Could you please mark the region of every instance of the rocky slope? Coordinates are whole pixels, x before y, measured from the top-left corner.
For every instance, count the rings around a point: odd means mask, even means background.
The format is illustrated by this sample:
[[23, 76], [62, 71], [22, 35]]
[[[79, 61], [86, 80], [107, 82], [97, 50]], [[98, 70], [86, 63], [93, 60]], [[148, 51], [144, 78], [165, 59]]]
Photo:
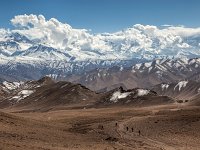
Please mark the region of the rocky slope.
[[46, 111], [58, 109], [83, 108], [103, 107], [120, 105], [123, 106], [127, 105], [140, 106], [156, 105], [174, 103], [174, 100], [166, 96], [160, 96], [155, 92], [150, 90], [144, 89], [139, 89], [125, 90], [121, 87], [114, 90], [108, 91], [110, 92], [97, 93], [79, 84], [76, 84], [64, 81], [60, 81], [56, 82], [49, 77], [45, 77], [37, 81], [17, 82], [4, 82], [0, 87], [0, 108], [4, 109], [7, 108], [24, 110], [41, 111]]
[[194, 80], [199, 81], [199, 78], [198, 78], [200, 70], [200, 61], [199, 57], [194, 59], [159, 59], [146, 63], [142, 63], [134, 65], [131, 67], [115, 67], [103, 69], [96, 69], [90, 72], [84, 74], [78, 78], [74, 79], [69, 77], [68, 81], [69, 80], [78, 83], [80, 83], [86, 86], [91, 89], [93, 89], [99, 91], [108, 91], [117, 87], [122, 86], [126, 89], [130, 89], [139, 87], [142, 88], [149, 88], [155, 85], [163, 83], [171, 83], [186, 79], [187, 80]]
[[166, 96], [161, 96], [159, 95], [155, 92], [151, 90], [146, 89], [142, 89], [138, 88], [134, 89], [125, 90], [121, 87], [119, 88], [117, 88], [106, 93], [102, 96], [101, 100], [96, 103], [96, 105], [100, 107], [111, 106], [150, 106], [163, 105], [168, 104], [172, 104], [176, 102], [171, 98]]
[[48, 77], [45, 77], [37, 81], [19, 82], [4, 82], [1, 86], [1, 97], [0, 106], [1, 108], [14, 107], [18, 107], [26, 109], [46, 110], [57, 107], [69, 106], [72, 107], [81, 106], [85, 106], [90, 105], [97, 100], [100, 96], [94, 92], [90, 90], [79, 84], [75, 84], [68, 82], [65, 81], [55, 82]]
[[200, 84], [199, 82], [184, 80], [176, 83], [169, 83], [171, 84], [164, 83], [157, 85], [152, 88], [152, 90], [156, 91], [159, 95], [164, 95], [168, 96], [181, 100], [189, 100], [193, 99], [199, 95], [200, 95]]

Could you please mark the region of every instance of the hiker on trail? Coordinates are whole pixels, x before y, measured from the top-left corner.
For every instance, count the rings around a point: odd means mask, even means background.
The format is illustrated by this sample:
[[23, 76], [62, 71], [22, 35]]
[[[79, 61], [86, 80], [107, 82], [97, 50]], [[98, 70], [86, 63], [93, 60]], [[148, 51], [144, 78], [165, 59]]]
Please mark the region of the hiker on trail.
[[141, 131], [139, 129], [138, 134], [139, 132], [139, 137], [141, 135]]
[[133, 133], [133, 129], [132, 127], [132, 131]]
[[126, 128], [128, 132], [128, 127], [126, 127]]
[[103, 125], [98, 125], [98, 129], [104, 130], [102, 129], [104, 129]]

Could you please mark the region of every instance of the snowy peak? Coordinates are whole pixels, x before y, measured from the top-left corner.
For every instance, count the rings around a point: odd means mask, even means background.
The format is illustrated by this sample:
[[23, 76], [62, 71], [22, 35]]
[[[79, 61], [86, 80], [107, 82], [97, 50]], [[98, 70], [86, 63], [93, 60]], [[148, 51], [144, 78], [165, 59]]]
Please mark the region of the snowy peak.
[[24, 82], [10, 82], [4, 81], [2, 84], [2, 88], [6, 90], [14, 90], [18, 88], [23, 85]]
[[160, 84], [153, 87], [152, 90], [156, 91], [159, 95], [163, 95], [172, 97], [177, 99], [178, 100], [189, 101], [199, 96], [200, 94], [200, 83], [198, 82], [193, 81], [189, 80], [182, 80], [182, 81], [165, 84], [167, 83], [164, 83]]
[[155, 92], [151, 90], [139, 88], [137, 88], [129, 90], [125, 90], [122, 88], [117, 88], [115, 89], [105, 93], [101, 100], [98, 103], [97, 101], [97, 105], [102, 105], [106, 106], [108, 105], [119, 106], [126, 105], [143, 106], [158, 105], [162, 105], [172, 103], [174, 103], [174, 100], [166, 96], [160, 96]]
[[177, 87], [178, 88], [180, 92], [181, 88], [185, 88], [188, 83], [188, 81], [181, 81], [178, 83], [177, 84], [174, 88], [175, 91]]
[[154, 71], [157, 71], [158, 74], [161, 73], [172, 71], [173, 72], [177, 71], [178, 72], [190, 71], [191, 72], [198, 70], [200, 67], [200, 60], [199, 58], [189, 59], [184, 58], [182, 59], [159, 59], [155, 60], [152, 62], [137, 64], [132, 67], [132, 72], [140, 71], [138, 72], [148, 71], [150, 73]]
[[150, 92], [150, 90], [142, 89], [138, 89], [136, 90], [127, 91], [121, 92], [122, 91], [117, 91], [113, 93], [111, 99], [110, 97], [110, 101], [115, 103], [119, 101], [118, 100], [127, 98], [128, 96], [130, 99], [131, 94], [133, 97], [133, 94], [135, 98], [142, 96], [145, 96], [149, 94]]
[[133, 100], [137, 98], [149, 95], [155, 95], [157, 94], [153, 91], [146, 89], [139, 89], [139, 88], [137, 89], [125, 90], [121, 87], [116, 89], [115, 89], [109, 92], [107, 93], [109, 93], [107, 97], [108, 99], [111, 103], [115, 103], [126, 100], [128, 102], [130, 102], [130, 100]]

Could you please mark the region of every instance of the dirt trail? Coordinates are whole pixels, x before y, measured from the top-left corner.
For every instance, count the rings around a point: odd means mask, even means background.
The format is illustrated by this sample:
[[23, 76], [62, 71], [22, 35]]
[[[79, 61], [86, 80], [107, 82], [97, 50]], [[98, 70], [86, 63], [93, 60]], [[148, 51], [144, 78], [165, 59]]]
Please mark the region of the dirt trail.
[[[200, 108], [196, 107], [175, 109], [165, 107], [131, 108], [116, 107], [114, 108], [88, 109], [60, 110], [42, 113], [38, 112], [20, 113], [0, 113], [0, 150], [22, 150], [26, 149], [41, 150], [119, 150], [130, 150], [134, 149], [141, 150], [198, 150], [200, 146]], [[137, 135], [139, 130], [141, 131], [141, 136]], [[126, 128], [126, 127], [128, 127], [128, 132]]]
[[143, 120], [149, 116], [141, 117], [133, 117], [129, 119], [125, 120], [122, 122], [120, 122], [118, 127], [116, 131], [117, 132], [118, 132], [121, 138], [121, 139], [125, 139], [123, 141], [127, 143], [131, 143], [132, 139], [135, 139], [134, 143], [132, 145], [136, 146], [137, 149], [141, 148], [141, 142], [144, 145], [146, 145], [146, 147], [143, 146], [143, 148], [149, 148], [163, 150], [175, 150], [175, 148], [162, 142], [149, 138], [146, 136], [141, 134], [140, 136], [139, 134], [139, 130], [142, 130], [141, 128], [138, 130], [132, 132], [132, 128], [130, 126], [129, 128], [129, 132], [127, 132], [125, 128], [126, 128], [128, 123], [131, 122], [135, 122], [139, 120]]

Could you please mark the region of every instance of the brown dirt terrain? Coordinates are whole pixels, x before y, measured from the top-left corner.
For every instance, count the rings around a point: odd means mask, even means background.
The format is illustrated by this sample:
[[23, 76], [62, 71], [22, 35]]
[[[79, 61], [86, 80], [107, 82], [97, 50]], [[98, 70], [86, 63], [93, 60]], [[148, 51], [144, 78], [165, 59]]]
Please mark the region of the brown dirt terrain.
[[46, 112], [19, 112], [19, 110], [9, 110], [0, 113], [0, 150], [79, 150], [130, 150], [134, 149], [141, 150], [187, 150], [198, 150], [200, 146], [200, 108], [196, 107], [179, 105], [166, 105], [164, 106], [153, 106], [140, 108], [128, 107], [118, 107], [93, 109], [86, 109], [60, 110]]

